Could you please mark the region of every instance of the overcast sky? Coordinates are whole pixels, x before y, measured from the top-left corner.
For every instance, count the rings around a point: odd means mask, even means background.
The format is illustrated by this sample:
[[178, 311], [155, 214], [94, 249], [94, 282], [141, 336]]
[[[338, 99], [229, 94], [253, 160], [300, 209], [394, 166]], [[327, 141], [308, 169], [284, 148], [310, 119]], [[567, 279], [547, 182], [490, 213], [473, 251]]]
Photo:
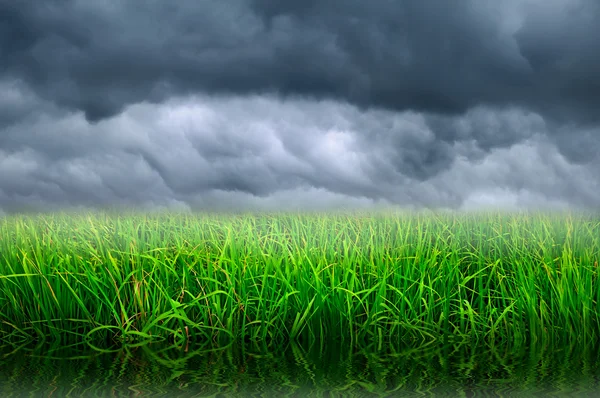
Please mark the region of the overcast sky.
[[0, 213], [117, 206], [202, 210], [223, 209], [326, 209], [395, 206], [412, 209], [547, 208], [600, 209], [600, 1], [594, 0], [197, 0], [0, 0]]

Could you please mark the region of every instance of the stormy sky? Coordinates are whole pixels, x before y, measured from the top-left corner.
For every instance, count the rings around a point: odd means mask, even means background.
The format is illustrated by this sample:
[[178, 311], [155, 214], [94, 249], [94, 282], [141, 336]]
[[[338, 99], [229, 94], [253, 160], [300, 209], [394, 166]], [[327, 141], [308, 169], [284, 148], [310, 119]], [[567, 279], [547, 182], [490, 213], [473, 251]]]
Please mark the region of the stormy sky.
[[550, 208], [600, 209], [600, 3], [596, 0], [183, 0], [0, 0], [0, 213], [81, 208], [127, 207], [196, 210], [227, 209], [328, 209], [396, 206], [409, 209]]

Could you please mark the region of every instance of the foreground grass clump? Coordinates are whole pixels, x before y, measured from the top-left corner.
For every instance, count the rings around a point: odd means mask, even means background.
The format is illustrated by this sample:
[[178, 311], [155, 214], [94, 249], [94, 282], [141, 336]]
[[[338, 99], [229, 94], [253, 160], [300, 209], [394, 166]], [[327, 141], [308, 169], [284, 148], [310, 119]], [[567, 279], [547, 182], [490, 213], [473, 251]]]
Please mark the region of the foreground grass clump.
[[117, 335], [127, 341], [167, 338], [197, 340], [342, 338], [352, 341], [374, 340], [383, 343], [405, 339], [471, 338], [489, 341], [527, 341], [543, 339], [590, 340], [600, 337], [598, 262], [600, 255], [600, 218], [587, 215], [550, 213], [492, 214], [359, 213], [343, 214], [246, 214], [242, 215], [105, 213], [12, 216], [0, 221], [0, 337], [4, 339], [85, 339], [98, 342]]

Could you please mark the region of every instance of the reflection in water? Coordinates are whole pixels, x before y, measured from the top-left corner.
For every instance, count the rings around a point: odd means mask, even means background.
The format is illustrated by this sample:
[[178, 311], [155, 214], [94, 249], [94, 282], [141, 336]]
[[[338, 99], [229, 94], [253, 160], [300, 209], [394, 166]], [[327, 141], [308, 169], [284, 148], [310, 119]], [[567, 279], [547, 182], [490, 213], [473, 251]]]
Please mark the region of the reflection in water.
[[471, 396], [479, 391], [487, 396], [596, 396], [600, 392], [598, 356], [598, 348], [566, 345], [529, 348], [491, 347], [463, 345], [432, 345], [401, 349], [389, 347], [381, 350], [376, 347], [351, 348], [334, 343], [317, 343], [307, 348], [292, 344], [286, 347], [246, 345], [215, 349], [203, 347], [181, 347], [149, 345], [101, 351], [83, 345], [69, 347], [51, 346], [24, 347], [0, 346], [0, 396], [113, 396], [132, 395], [155, 396]]

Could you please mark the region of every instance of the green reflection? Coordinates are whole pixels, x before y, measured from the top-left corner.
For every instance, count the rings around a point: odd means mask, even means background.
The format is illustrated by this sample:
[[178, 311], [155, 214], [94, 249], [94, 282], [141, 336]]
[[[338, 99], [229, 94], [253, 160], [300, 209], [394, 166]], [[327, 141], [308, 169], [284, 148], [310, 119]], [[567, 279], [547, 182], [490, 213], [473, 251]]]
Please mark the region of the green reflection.
[[115, 396], [135, 394], [146, 396], [409, 396], [424, 394], [436, 396], [471, 396], [475, 393], [497, 396], [531, 395], [588, 396], [599, 391], [598, 347], [589, 345], [479, 346], [464, 344], [432, 344], [421, 346], [358, 346], [322, 341], [308, 346], [291, 343], [286, 346], [251, 344], [215, 348], [210, 346], [173, 346], [150, 344], [100, 351], [85, 345], [66, 346], [41, 344], [37, 346], [2, 346], [0, 352], [0, 396]]

